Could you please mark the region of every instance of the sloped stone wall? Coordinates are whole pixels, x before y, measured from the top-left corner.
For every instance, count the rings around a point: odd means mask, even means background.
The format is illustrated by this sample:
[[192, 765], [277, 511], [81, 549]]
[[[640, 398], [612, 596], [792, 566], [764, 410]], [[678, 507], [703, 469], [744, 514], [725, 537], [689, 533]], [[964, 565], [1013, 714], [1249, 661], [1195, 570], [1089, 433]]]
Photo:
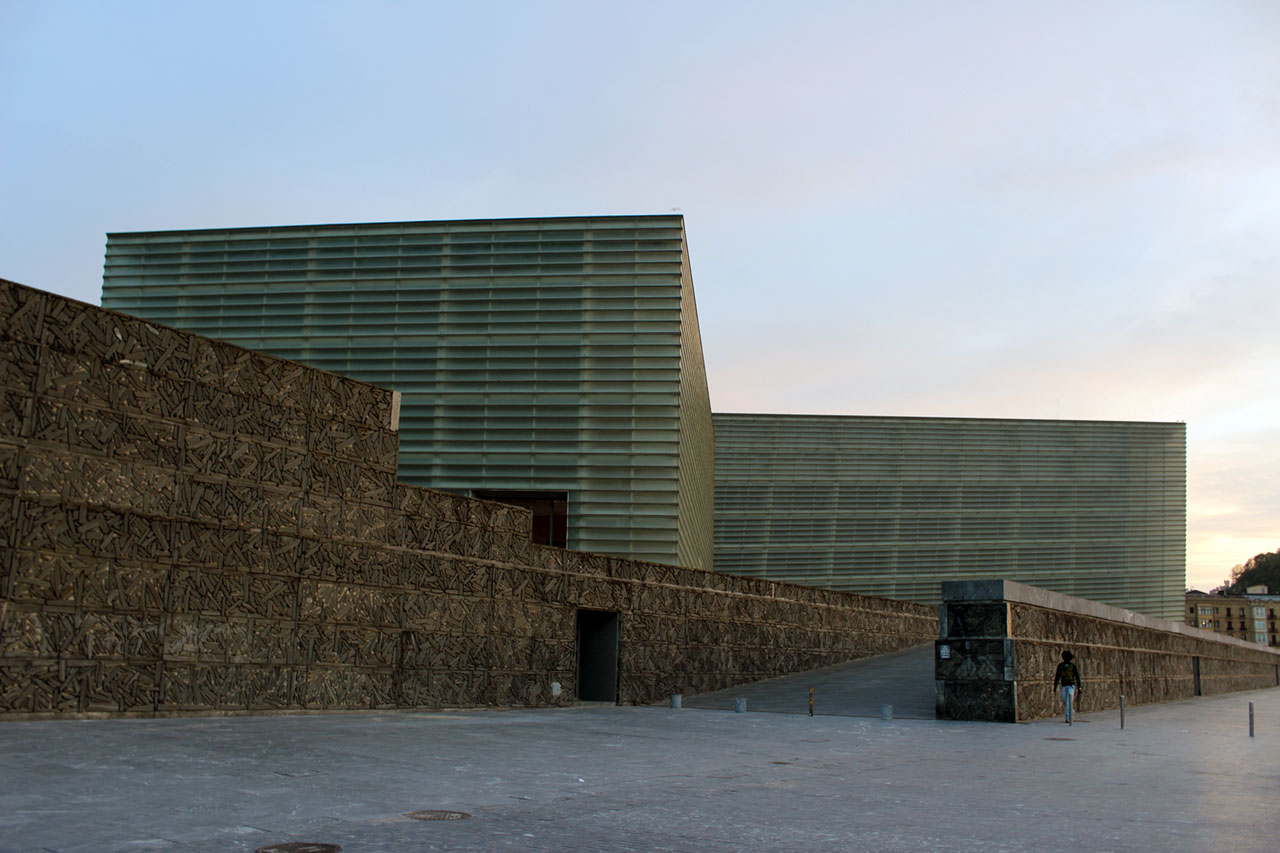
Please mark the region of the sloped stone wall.
[[0, 282], [0, 715], [219, 713], [293, 710], [553, 705], [575, 697], [577, 609], [616, 610], [620, 618], [620, 702], [645, 703], [675, 692], [694, 693], [929, 642], [936, 636], [936, 614], [926, 606], [531, 545], [530, 517], [521, 509], [404, 485], [396, 481], [398, 400], [390, 391], [6, 282]]
[[1050, 717], [1062, 713], [1061, 699], [1053, 688], [1053, 677], [1063, 649], [1072, 651], [1085, 683], [1077, 707], [1083, 712], [1119, 707], [1121, 695], [1129, 706], [1280, 685], [1280, 653], [1265, 647], [1116, 608], [1007, 581], [975, 581], [943, 584], [942, 638], [937, 641], [936, 672], [939, 688], [939, 717], [1017, 722]]

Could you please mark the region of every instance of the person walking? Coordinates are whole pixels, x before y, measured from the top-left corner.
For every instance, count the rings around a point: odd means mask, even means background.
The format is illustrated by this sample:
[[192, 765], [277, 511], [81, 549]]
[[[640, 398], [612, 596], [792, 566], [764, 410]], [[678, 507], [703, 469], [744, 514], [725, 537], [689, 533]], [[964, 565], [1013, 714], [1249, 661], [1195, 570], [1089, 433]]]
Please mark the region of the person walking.
[[1064, 704], [1065, 716], [1066, 725], [1072, 725], [1073, 715], [1073, 701], [1077, 692], [1082, 690], [1082, 685], [1079, 668], [1073, 661], [1073, 653], [1065, 650], [1062, 653], [1062, 662], [1058, 665], [1055, 673], [1054, 684], [1055, 689], [1061, 685], [1061, 693]]

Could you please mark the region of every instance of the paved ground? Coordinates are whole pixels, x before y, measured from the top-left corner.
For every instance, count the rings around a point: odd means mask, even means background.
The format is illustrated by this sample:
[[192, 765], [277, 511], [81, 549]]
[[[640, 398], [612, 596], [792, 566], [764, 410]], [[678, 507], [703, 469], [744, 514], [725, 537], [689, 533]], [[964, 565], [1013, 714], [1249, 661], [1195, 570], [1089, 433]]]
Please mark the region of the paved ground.
[[935, 713], [934, 648], [930, 643], [925, 646], [794, 675], [783, 676], [730, 689], [682, 699], [684, 706], [688, 708], [734, 710], [737, 697], [746, 699], [748, 712], [759, 711], [808, 714], [809, 686], [814, 687], [814, 714], [880, 718], [882, 706], [891, 704], [894, 717], [933, 720]]
[[[790, 851], [897, 850], [1020, 851], [1275, 850], [1280, 831], [1280, 688], [1129, 710], [1123, 732], [1116, 713], [1095, 713], [1069, 728], [1056, 721], [1017, 725], [622, 707], [589, 707], [557, 710], [0, 723], [0, 851], [230, 851], [296, 840], [337, 844], [347, 851]], [[423, 822], [402, 816], [419, 809], [465, 810], [469, 820]], [[1257, 738], [1247, 737], [1248, 701], [1257, 703]]]

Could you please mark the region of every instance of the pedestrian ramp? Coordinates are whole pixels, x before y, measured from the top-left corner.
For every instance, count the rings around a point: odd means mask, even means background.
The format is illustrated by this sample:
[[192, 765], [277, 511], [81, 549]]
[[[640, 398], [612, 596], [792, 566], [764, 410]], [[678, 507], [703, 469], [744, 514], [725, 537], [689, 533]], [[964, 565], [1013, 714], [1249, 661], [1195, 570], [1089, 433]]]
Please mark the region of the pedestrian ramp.
[[735, 710], [739, 699], [745, 700], [746, 711], [809, 714], [809, 688], [813, 687], [813, 714], [818, 715], [864, 717], [881, 717], [884, 706], [891, 706], [894, 718], [935, 719], [934, 647], [932, 643], [901, 651], [747, 684], [723, 690], [681, 698], [683, 708]]

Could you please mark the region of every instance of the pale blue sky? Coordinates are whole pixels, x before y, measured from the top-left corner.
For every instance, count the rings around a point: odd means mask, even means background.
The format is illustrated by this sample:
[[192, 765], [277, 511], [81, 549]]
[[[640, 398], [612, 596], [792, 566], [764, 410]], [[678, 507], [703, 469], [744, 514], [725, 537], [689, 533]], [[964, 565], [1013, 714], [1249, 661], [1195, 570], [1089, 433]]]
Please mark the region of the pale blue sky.
[[97, 303], [105, 231], [417, 219], [683, 212], [686, 217], [714, 409], [728, 411], [1188, 421], [1189, 448], [1188, 583], [1208, 588], [1250, 555], [1280, 546], [1280, 98], [1280, 4], [1272, 2], [758, 2], [89, 2], [0, 0], [0, 276]]

